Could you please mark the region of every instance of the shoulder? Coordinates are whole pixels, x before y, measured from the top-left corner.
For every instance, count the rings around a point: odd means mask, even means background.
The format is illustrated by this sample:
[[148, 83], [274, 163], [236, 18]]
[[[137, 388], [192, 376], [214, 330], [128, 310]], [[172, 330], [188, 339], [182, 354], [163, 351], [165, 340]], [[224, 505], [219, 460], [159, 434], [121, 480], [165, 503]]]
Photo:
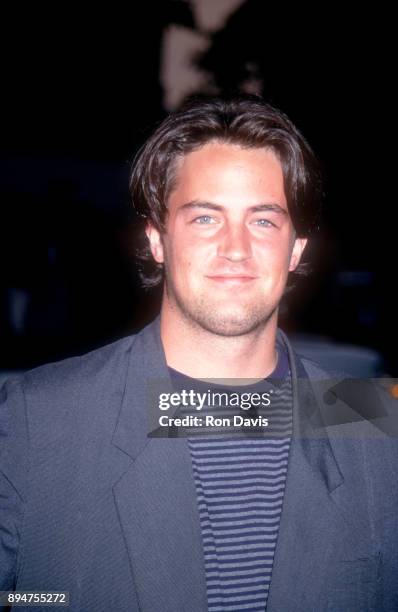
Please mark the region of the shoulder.
[[114, 399], [122, 396], [125, 383], [129, 358], [136, 336], [129, 336], [82, 355], [47, 364], [26, 372], [19, 377], [5, 382], [0, 392], [0, 422], [14, 440], [24, 432], [24, 438], [32, 443], [43, 447], [49, 443], [76, 431], [78, 428], [88, 430], [95, 422], [115, 420], [120, 403]]
[[25, 372], [18, 380], [24, 390], [33, 391], [41, 389], [45, 391], [57, 390], [60, 385], [64, 391], [66, 386], [71, 387], [94, 382], [98, 379], [111, 376], [126, 358], [134, 343], [136, 336], [132, 335], [118, 340], [84, 354], [68, 358], [55, 362], [46, 364]]
[[289, 350], [293, 374], [299, 386], [310, 387], [315, 395], [318, 407], [321, 413], [323, 424], [329, 429], [330, 425], [335, 433], [336, 428], [341, 432], [344, 428], [349, 435], [357, 436], [359, 431], [366, 430], [366, 437], [370, 433], [390, 437], [393, 448], [397, 446], [398, 436], [398, 400], [394, 398], [391, 392], [392, 380], [370, 377], [358, 377], [344, 371], [333, 368], [301, 354], [292, 345], [283, 332], [280, 334]]
[[26, 372], [21, 376], [17, 377], [18, 382], [26, 392], [55, 392], [61, 388], [64, 392], [78, 387], [82, 389], [90, 385], [102, 385], [114, 382], [123, 377], [131, 354], [136, 355], [136, 366], [138, 367], [141, 361], [139, 355], [159, 351], [159, 346], [157, 346], [153, 339], [158, 333], [159, 321], [156, 319], [137, 333], [122, 338], [87, 353], [40, 366]]
[[350, 376], [346, 372], [330, 367], [326, 366], [302, 353], [292, 342], [285, 332], [278, 327], [277, 337], [277, 341], [283, 344], [289, 356], [290, 365], [292, 370], [292, 374], [297, 376], [298, 378], [303, 377], [313, 379], [346, 377]]
[[294, 351], [296, 356], [296, 360], [299, 360], [304, 368], [309, 378], [319, 379], [324, 378], [324, 379], [341, 378], [350, 378], [350, 375], [342, 370], [337, 370], [334, 368], [329, 367], [325, 367], [325, 365], [318, 362], [301, 354], [299, 354]]
[[71, 428], [80, 426], [91, 426], [91, 419], [100, 420], [114, 418], [118, 411], [125, 392], [127, 381], [134, 374], [134, 384], [139, 386], [150, 364], [144, 358], [159, 354], [160, 350], [154, 339], [158, 334], [158, 321], [156, 320], [137, 333], [120, 339], [82, 355], [65, 359], [29, 370], [22, 375], [6, 381], [0, 391], [0, 410], [4, 413], [25, 412], [30, 435], [43, 428], [45, 436], [57, 429], [60, 436], [65, 423], [69, 423]]

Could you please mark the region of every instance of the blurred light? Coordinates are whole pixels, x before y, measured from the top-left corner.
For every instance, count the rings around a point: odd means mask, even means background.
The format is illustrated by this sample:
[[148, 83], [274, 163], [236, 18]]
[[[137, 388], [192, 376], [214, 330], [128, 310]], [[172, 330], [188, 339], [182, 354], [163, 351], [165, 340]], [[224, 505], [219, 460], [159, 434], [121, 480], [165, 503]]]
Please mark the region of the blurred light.
[[192, 0], [192, 6], [197, 26], [203, 31], [214, 32], [222, 28], [229, 16], [239, 8], [244, 2], [244, 0]]
[[[191, 5], [195, 28], [184, 26], [180, 24], [170, 24], [165, 30], [163, 34], [161, 53], [160, 80], [163, 90], [163, 106], [168, 112], [176, 109], [186, 97], [195, 93], [208, 93], [208, 76], [196, 66], [194, 58], [205, 52], [211, 45], [211, 34], [223, 28], [228, 18], [243, 4], [245, 0], [193, 0]], [[250, 80], [246, 86], [247, 91], [258, 93], [263, 85], [255, 80]]]
[[390, 392], [392, 396], [396, 399], [398, 399], [398, 382], [390, 387]]

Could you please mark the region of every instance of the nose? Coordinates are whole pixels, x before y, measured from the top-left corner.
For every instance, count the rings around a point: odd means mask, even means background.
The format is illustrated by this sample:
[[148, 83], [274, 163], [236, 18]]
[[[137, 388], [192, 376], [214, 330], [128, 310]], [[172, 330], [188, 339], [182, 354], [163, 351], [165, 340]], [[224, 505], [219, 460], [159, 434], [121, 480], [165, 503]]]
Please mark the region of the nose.
[[247, 260], [252, 256], [250, 234], [245, 224], [228, 224], [223, 228], [218, 247], [218, 256], [229, 260], [235, 262]]

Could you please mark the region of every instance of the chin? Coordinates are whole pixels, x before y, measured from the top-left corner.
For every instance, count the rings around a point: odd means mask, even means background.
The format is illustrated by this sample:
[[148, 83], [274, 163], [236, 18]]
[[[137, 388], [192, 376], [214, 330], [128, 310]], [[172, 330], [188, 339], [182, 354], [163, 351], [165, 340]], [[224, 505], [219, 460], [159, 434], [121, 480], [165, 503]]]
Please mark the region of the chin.
[[[224, 299], [209, 299], [208, 294], [204, 295], [197, 291], [176, 291], [171, 283], [167, 288], [168, 303], [176, 314], [184, 319], [192, 326], [218, 336], [231, 337], [237, 337], [249, 334], [259, 329], [264, 328], [277, 313], [277, 304], [269, 302], [265, 295], [259, 296], [255, 299], [243, 300], [234, 303], [231, 298], [229, 303]], [[189, 299], [185, 298], [188, 293]]]
[[196, 325], [213, 334], [226, 337], [237, 337], [249, 334], [262, 327], [268, 322], [272, 315], [272, 312], [266, 317], [264, 310], [260, 313], [226, 313], [214, 312], [210, 314], [201, 312], [191, 313], [190, 319], [197, 324]]

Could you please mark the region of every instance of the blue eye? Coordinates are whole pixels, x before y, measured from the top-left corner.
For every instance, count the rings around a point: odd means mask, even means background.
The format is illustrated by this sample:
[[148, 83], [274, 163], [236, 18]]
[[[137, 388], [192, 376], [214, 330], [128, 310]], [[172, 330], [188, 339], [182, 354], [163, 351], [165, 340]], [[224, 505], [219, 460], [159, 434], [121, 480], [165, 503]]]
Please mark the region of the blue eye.
[[275, 224], [266, 219], [259, 219], [254, 222], [254, 223], [263, 227], [275, 227]]
[[214, 221], [212, 217], [208, 215], [203, 215], [194, 219], [194, 222], [200, 224], [209, 224], [213, 221]]

